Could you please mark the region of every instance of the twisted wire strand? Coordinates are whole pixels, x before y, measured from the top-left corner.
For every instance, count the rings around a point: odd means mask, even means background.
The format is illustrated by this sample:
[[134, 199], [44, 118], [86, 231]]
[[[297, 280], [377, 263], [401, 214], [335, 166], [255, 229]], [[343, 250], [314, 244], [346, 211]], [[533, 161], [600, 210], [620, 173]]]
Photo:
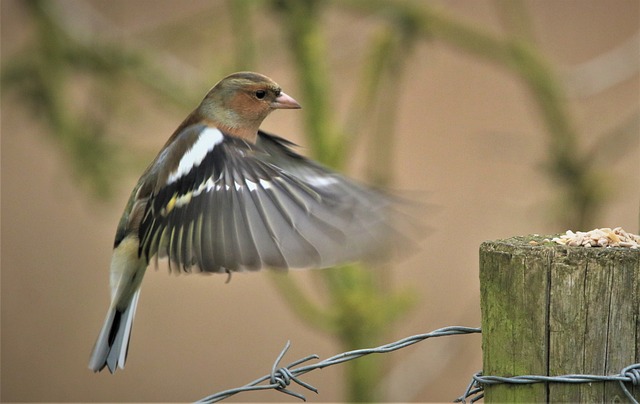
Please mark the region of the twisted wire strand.
[[622, 369], [618, 375], [605, 375], [573, 374], [554, 376], [532, 375], [523, 375], [510, 377], [492, 376], [486, 376], [479, 372], [473, 375], [471, 380], [464, 394], [456, 399], [455, 402], [466, 403], [467, 398], [473, 403], [484, 397], [484, 386], [488, 385], [505, 384], [523, 384], [546, 383], [571, 383], [575, 384], [579, 383], [608, 382], [617, 381], [626, 397], [634, 404], [639, 404], [638, 398], [634, 397], [627, 386], [627, 383], [633, 386], [640, 386], [640, 363], [636, 363]]
[[[482, 329], [478, 328], [456, 326], [452, 326], [435, 330], [429, 333], [410, 336], [397, 341], [374, 348], [361, 349], [345, 352], [315, 363], [298, 367], [297, 366], [314, 359], [318, 359], [318, 355], [310, 355], [282, 367], [278, 367], [280, 362], [290, 347], [290, 342], [287, 342], [284, 348], [280, 353], [272, 366], [271, 373], [240, 387], [219, 392], [201, 399], [197, 403], [206, 404], [218, 402], [239, 393], [250, 391], [265, 390], [272, 389], [292, 396], [306, 402], [306, 398], [303, 394], [288, 390], [289, 385], [293, 382], [308, 390], [318, 393], [318, 389], [298, 378], [302, 375], [312, 371], [359, 358], [370, 354], [391, 352], [430, 338], [453, 335], [480, 333]], [[269, 384], [260, 384], [268, 380]]]
[[[282, 367], [278, 366], [291, 346], [289, 340], [272, 365], [271, 372], [241, 387], [225, 390], [200, 399], [197, 403], [209, 404], [221, 401], [241, 392], [265, 390], [275, 390], [306, 402], [306, 397], [302, 394], [288, 389], [292, 382], [315, 393], [319, 393], [315, 387], [303, 381], [299, 377], [314, 370], [324, 368], [359, 358], [367, 355], [391, 352], [414, 344], [430, 338], [454, 335], [481, 333], [481, 329], [461, 326], [452, 326], [438, 329], [426, 334], [420, 334], [404, 338], [397, 341], [374, 348], [359, 349], [341, 353], [312, 364], [301, 365], [309, 361], [320, 358], [316, 355], [310, 355], [292, 362]], [[455, 402], [467, 403], [467, 399], [472, 403], [484, 398], [484, 385], [508, 384], [567, 383], [618, 382], [623, 392], [630, 401], [635, 404], [640, 404], [637, 398], [633, 396], [627, 385], [640, 386], [640, 362], [626, 367], [618, 374], [609, 376], [581, 374], [572, 374], [556, 376], [526, 375], [507, 377], [484, 375], [480, 372], [474, 374], [463, 395], [457, 398]]]

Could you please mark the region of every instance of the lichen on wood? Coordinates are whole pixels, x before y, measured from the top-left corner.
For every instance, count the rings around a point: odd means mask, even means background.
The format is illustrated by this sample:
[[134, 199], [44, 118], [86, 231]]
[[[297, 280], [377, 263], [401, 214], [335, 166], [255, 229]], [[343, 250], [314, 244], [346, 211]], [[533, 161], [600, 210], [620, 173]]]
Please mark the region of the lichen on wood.
[[[480, 246], [480, 273], [483, 340], [483, 368], [485, 374], [498, 376], [583, 374], [604, 375], [618, 374], [623, 367], [640, 361], [640, 250], [625, 248], [597, 248], [569, 247], [549, 242], [554, 236], [539, 236], [535, 235], [488, 242]], [[561, 401], [581, 402], [626, 400], [619, 385], [613, 382], [609, 383], [509, 385], [486, 386], [486, 402]], [[637, 386], [633, 394], [640, 395]]]

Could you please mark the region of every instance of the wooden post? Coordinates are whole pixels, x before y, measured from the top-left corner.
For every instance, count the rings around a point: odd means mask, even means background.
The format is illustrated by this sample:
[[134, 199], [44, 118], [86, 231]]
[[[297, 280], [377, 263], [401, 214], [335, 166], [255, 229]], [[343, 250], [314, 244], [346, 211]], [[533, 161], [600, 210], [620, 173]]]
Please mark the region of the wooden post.
[[[615, 375], [628, 365], [640, 362], [640, 250], [627, 248], [568, 247], [551, 242], [542, 242], [546, 237], [528, 236], [482, 243], [480, 250], [480, 269], [482, 324], [483, 374], [498, 376], [533, 375], [555, 376], [569, 374]], [[524, 385], [505, 385], [485, 386], [485, 402], [629, 402], [617, 382], [596, 382], [579, 384], [544, 383]], [[630, 390], [634, 396], [640, 398], [640, 385]]]

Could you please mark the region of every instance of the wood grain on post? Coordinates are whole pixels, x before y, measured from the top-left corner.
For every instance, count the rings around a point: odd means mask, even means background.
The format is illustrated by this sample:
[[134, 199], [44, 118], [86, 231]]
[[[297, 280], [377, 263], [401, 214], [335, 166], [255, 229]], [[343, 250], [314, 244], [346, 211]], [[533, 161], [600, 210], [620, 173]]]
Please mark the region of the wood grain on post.
[[[570, 374], [617, 375], [624, 367], [640, 362], [640, 250], [627, 248], [569, 247], [543, 241], [546, 237], [528, 236], [482, 243], [480, 250], [480, 269], [483, 351], [483, 374], [497, 376], [538, 375], [556, 376]], [[561, 383], [485, 386], [485, 402], [629, 402], [617, 382], [596, 382], [576, 384]], [[640, 398], [640, 386], [630, 388], [634, 397]]]

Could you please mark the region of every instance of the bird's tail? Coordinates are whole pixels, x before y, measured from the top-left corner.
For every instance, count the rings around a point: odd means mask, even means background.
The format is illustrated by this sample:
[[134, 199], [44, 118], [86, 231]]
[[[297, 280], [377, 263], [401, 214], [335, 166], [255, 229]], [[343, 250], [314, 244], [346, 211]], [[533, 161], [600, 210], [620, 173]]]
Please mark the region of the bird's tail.
[[129, 236], [121, 240], [113, 251], [110, 268], [111, 303], [102, 328], [94, 346], [89, 363], [89, 368], [95, 372], [101, 371], [106, 365], [112, 374], [118, 367], [123, 368], [126, 360], [131, 331], [140, 292], [140, 287], [147, 265], [146, 258], [138, 256], [138, 239], [134, 236]]
[[129, 305], [122, 311], [117, 308], [113, 304], [109, 309], [104, 324], [93, 348], [89, 363], [89, 368], [95, 372], [100, 372], [106, 365], [110, 372], [114, 373], [117, 367], [124, 368], [134, 318], [137, 304], [140, 292], [138, 288], [134, 294]]

